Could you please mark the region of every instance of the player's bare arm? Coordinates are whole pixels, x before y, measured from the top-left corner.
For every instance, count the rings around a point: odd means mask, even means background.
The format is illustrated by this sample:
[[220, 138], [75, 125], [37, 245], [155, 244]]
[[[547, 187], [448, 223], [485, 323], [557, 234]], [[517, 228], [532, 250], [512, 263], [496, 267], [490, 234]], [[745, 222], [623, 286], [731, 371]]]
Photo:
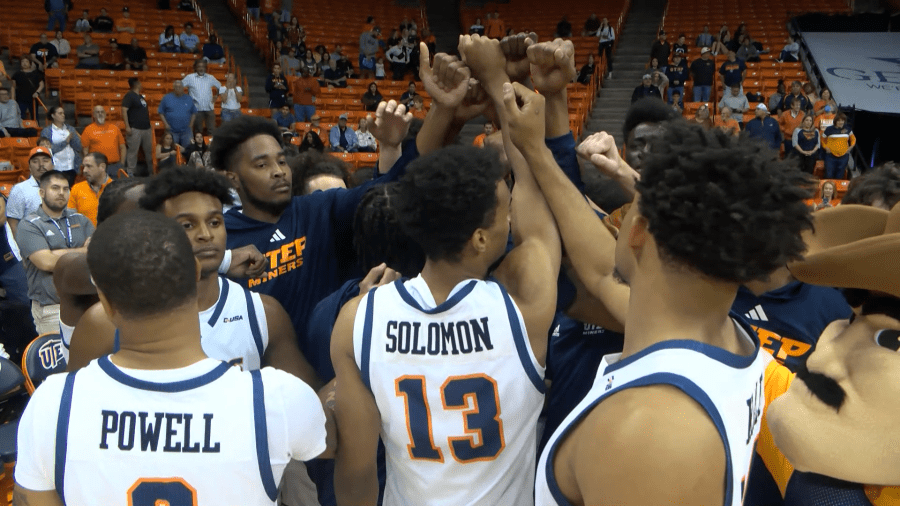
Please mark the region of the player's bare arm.
[[577, 74], [574, 61], [574, 47], [571, 41], [557, 40], [531, 45], [526, 48], [528, 60], [535, 89], [545, 98], [546, 122], [546, 138], [554, 138], [570, 133], [568, 116], [567, 85], [572, 82]]
[[433, 101], [416, 140], [419, 155], [424, 155], [442, 147], [454, 123], [456, 110], [463, 102], [471, 85], [469, 68], [456, 57], [443, 53], [436, 54], [432, 64], [429, 49], [425, 43], [420, 43], [420, 77], [424, 87]]
[[97, 302], [83, 314], [75, 328], [71, 340], [69, 351], [69, 359], [66, 371], [73, 372], [88, 365], [94, 359], [113, 353], [116, 328], [109, 319], [101, 304]]
[[380, 174], [387, 173], [402, 155], [402, 142], [408, 132], [412, 116], [403, 104], [399, 104], [393, 100], [380, 102], [373, 117], [369, 114], [366, 119], [368, 129], [378, 142], [380, 154], [377, 168]]
[[332, 336], [331, 356], [336, 376], [335, 402], [334, 409], [338, 432], [338, 445], [335, 457], [335, 494], [339, 506], [350, 506], [373, 505], [377, 502], [378, 486], [376, 459], [377, 448], [381, 427], [381, 417], [373, 395], [363, 382], [355, 360], [353, 341], [354, 321], [362, 295], [345, 304], [336, 321]]
[[26, 489], [16, 484], [13, 492], [12, 505], [15, 506], [63, 506], [63, 503], [55, 490], [45, 491], [34, 491]]
[[318, 390], [322, 387], [323, 383], [297, 346], [296, 336], [289, 316], [279, 302], [270, 296], [261, 293], [260, 297], [266, 314], [269, 340], [262, 362], [266, 365], [285, 371], [299, 378], [309, 385], [314, 390]]
[[326, 450], [316, 458], [327, 459], [332, 459], [336, 456], [337, 442], [337, 426], [334, 411], [336, 400], [336, 378], [332, 380], [316, 392], [322, 404], [326, 419]]

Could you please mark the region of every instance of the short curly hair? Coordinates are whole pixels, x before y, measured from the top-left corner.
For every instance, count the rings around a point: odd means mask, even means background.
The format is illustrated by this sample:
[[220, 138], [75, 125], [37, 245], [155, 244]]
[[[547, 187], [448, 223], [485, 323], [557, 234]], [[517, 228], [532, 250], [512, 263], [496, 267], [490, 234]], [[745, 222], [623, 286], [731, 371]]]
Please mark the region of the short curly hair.
[[686, 267], [714, 279], [742, 283], [765, 278], [773, 271], [789, 262], [801, 259], [806, 247], [800, 233], [812, 228], [811, 214], [805, 200], [812, 197], [815, 186], [808, 176], [792, 164], [778, 159], [777, 154], [760, 142], [743, 137], [737, 139], [718, 129], [708, 130], [680, 119], [666, 123], [663, 134], [653, 141], [642, 168], [642, 176], [636, 187], [640, 195], [639, 208], [665, 262]]
[[840, 204], [857, 204], [871, 206], [878, 204], [889, 209], [900, 203], [900, 164], [893, 162], [887, 162], [879, 167], [851, 180]]
[[361, 267], [367, 271], [382, 263], [408, 277], [413, 277], [421, 271], [425, 262], [425, 254], [420, 246], [404, 233], [399, 223], [395, 200], [400, 189], [396, 182], [376, 186], [368, 190], [361, 199], [354, 218], [354, 245]]
[[213, 139], [209, 148], [212, 166], [217, 170], [234, 171], [233, 157], [241, 145], [249, 139], [258, 135], [270, 135], [283, 147], [282, 133], [276, 123], [270, 119], [248, 115], [243, 115], [223, 124], [213, 132]]
[[306, 194], [308, 180], [321, 175], [329, 175], [337, 177], [347, 183], [351, 171], [349, 164], [337, 157], [312, 150], [309, 150], [287, 160], [292, 172], [293, 194], [297, 196]]
[[115, 179], [108, 183], [104, 188], [99, 198], [98, 205], [97, 221], [98, 225], [110, 217], [117, 213], [120, 207], [127, 200], [127, 192], [133, 188], [144, 185], [147, 178], [132, 177], [127, 178]]
[[678, 116], [674, 109], [661, 100], [639, 100], [630, 106], [627, 112], [623, 126], [623, 136], [626, 140], [628, 136], [638, 125], [644, 123], [661, 123], [665, 121], [676, 119]]
[[495, 185], [504, 178], [506, 170], [495, 151], [467, 146], [450, 146], [434, 152], [420, 158], [409, 165], [407, 174], [398, 182], [397, 206], [399, 223], [405, 233], [420, 245], [427, 257], [433, 260], [457, 260], [465, 245], [476, 229], [488, 226], [493, 220], [497, 202]]
[[197, 192], [209, 195], [217, 199], [225, 205], [233, 204], [230, 181], [223, 175], [205, 168], [198, 168], [186, 166], [177, 166], [164, 170], [147, 181], [144, 190], [144, 194], [139, 201], [139, 206], [143, 209], [158, 212], [165, 202], [170, 199], [189, 192]]

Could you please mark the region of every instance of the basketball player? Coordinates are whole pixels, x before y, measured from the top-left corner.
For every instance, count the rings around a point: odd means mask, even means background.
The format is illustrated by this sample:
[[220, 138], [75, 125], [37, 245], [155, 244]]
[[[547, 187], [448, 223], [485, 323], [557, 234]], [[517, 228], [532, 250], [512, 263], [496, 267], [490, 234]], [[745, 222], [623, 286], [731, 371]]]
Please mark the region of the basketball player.
[[[334, 463], [338, 505], [374, 504], [378, 495], [374, 456], [380, 435], [385, 444], [387, 464], [385, 504], [531, 504], [537, 419], [543, 400], [543, 371], [547, 333], [553, 317], [561, 252], [557, 229], [521, 154], [507, 151], [517, 179], [512, 198], [504, 180], [505, 171], [493, 150], [450, 146], [416, 160], [399, 184], [397, 215], [404, 232], [418, 242], [427, 256], [420, 277], [375, 288], [343, 306], [332, 337], [332, 358], [337, 376], [335, 415], [342, 441]], [[528, 162], [559, 169], [544, 142], [543, 96], [533, 95], [517, 131], [512, 133], [504, 109], [498, 106], [504, 136], [519, 135], [536, 148]], [[495, 104], [501, 104], [508, 79], [505, 73], [482, 83]], [[505, 252], [511, 220], [516, 244], [486, 281], [489, 270]], [[496, 40], [490, 57], [504, 59]]]
[[269, 368], [246, 374], [224, 362], [208, 358], [203, 350], [197, 315], [197, 281], [200, 267], [181, 225], [161, 214], [139, 210], [114, 216], [99, 226], [88, 249], [88, 263], [106, 314], [120, 331], [121, 350], [101, 358], [77, 372], [51, 376], [35, 392], [21, 420], [14, 503], [38, 505], [89, 504], [233, 504], [274, 505], [281, 473], [290, 458], [308, 460], [326, 450], [325, 419], [319, 399], [309, 386], [289, 374]]
[[[754, 332], [730, 308], [740, 284], [763, 277], [803, 253], [802, 231], [810, 227], [809, 212], [803, 201], [808, 195], [803, 174], [777, 160], [759, 144], [743, 142], [679, 122], [668, 122], [643, 157], [638, 192], [615, 242], [574, 187], [560, 174], [536, 166], [534, 173], [560, 227], [563, 242], [581, 281], [625, 324], [624, 353], [604, 357], [591, 391], [550, 438], [538, 466], [535, 495], [537, 505], [574, 504], [741, 504], [741, 484], [750, 463], [762, 413], [763, 375], [767, 362]], [[578, 149], [595, 164], [619, 165], [614, 143], [607, 134], [595, 134]], [[629, 286], [615, 281], [620, 275]]]
[[[208, 356], [231, 363], [236, 363], [246, 370], [257, 370], [264, 363], [293, 374], [314, 388], [320, 387], [321, 383], [297, 348], [291, 322], [281, 305], [270, 297], [254, 293], [233, 282], [218, 276], [217, 271], [224, 255], [226, 236], [221, 206], [231, 202], [228, 179], [212, 171], [182, 166], [169, 169], [146, 181], [140, 203], [142, 208], [159, 212], [179, 222], [185, 229], [201, 267], [201, 275], [198, 285], [202, 346]], [[116, 350], [115, 327], [101, 312], [101, 307], [93, 306], [82, 318], [75, 330], [70, 347], [69, 371], [83, 367], [92, 360]]]

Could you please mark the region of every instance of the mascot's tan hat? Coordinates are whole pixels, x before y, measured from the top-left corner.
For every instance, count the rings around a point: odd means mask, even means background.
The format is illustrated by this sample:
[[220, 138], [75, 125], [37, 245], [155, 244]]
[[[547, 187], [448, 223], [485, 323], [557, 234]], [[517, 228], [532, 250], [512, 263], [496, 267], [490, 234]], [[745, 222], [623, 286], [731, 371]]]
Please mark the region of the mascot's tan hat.
[[804, 260], [789, 264], [789, 269], [795, 278], [806, 283], [830, 287], [864, 289], [888, 294], [900, 298], [900, 203], [890, 211], [862, 205], [842, 205], [817, 211], [813, 217], [814, 229], [803, 234], [807, 249]]

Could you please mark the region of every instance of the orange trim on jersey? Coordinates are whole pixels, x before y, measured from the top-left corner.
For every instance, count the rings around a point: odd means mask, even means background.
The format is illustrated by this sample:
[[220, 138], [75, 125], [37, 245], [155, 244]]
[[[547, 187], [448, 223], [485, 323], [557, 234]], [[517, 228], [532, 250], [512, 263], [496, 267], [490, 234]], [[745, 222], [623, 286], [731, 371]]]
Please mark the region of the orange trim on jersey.
[[[144, 483], [180, 483], [191, 492], [192, 498], [192, 506], [198, 506], [197, 497], [197, 491], [182, 478], [176, 477], [170, 478], [140, 478], [127, 490], [128, 506], [134, 506], [132, 495], [137, 488], [139, 486]], [[165, 499], [157, 498], [155, 501], [155, 506], [169, 506], [169, 502]]]
[[900, 502], [900, 487], [894, 486], [890, 487], [886, 486], [881, 486], [867, 485], [864, 489], [867, 497], [874, 506], [897, 506]]
[[[502, 421], [500, 417], [501, 411], [498, 385], [494, 379], [484, 374], [479, 373], [470, 375], [450, 376], [441, 387], [441, 397], [443, 408], [447, 410], [464, 410], [462, 414], [463, 418], [464, 430], [468, 436], [448, 437], [448, 442], [451, 454], [456, 461], [463, 464], [480, 461], [493, 461], [500, 455], [505, 448], [505, 440]], [[480, 413], [476, 392], [467, 393], [463, 395], [464, 405], [448, 405], [445, 396], [445, 388], [451, 381], [481, 378], [488, 380], [493, 385], [496, 408], [496, 415], [493, 419], [498, 423], [501, 447], [494, 456], [482, 457], [463, 461], [458, 458], [453, 447], [453, 441], [468, 441], [473, 450], [485, 444], [482, 429], [469, 427], [469, 416]], [[471, 397], [473, 408], [468, 408], [468, 401]], [[477, 436], [479, 443], [475, 445], [475, 436]]]
[[[405, 418], [410, 443], [407, 447], [410, 458], [414, 460], [423, 460], [433, 462], [444, 463], [444, 458], [441, 449], [435, 446], [434, 442], [432, 422], [429, 404], [427, 400], [426, 386], [426, 380], [424, 376], [420, 375], [405, 375], [395, 379], [395, 392], [396, 396], [403, 396], [404, 400]], [[414, 456], [412, 450], [416, 447], [411, 428], [409, 412], [409, 406], [410, 400], [408, 394], [399, 389], [399, 383], [406, 379], [419, 380], [422, 390], [422, 397], [426, 414], [429, 441], [433, 450], [438, 451], [439, 459], [418, 458]]]
[[765, 372], [764, 392], [765, 398], [765, 408], [756, 449], [783, 496], [794, 469], [776, 445], [769, 428], [766, 414], [769, 406], [774, 399], [786, 392], [795, 376], [790, 370], [774, 361], [767, 365]]

